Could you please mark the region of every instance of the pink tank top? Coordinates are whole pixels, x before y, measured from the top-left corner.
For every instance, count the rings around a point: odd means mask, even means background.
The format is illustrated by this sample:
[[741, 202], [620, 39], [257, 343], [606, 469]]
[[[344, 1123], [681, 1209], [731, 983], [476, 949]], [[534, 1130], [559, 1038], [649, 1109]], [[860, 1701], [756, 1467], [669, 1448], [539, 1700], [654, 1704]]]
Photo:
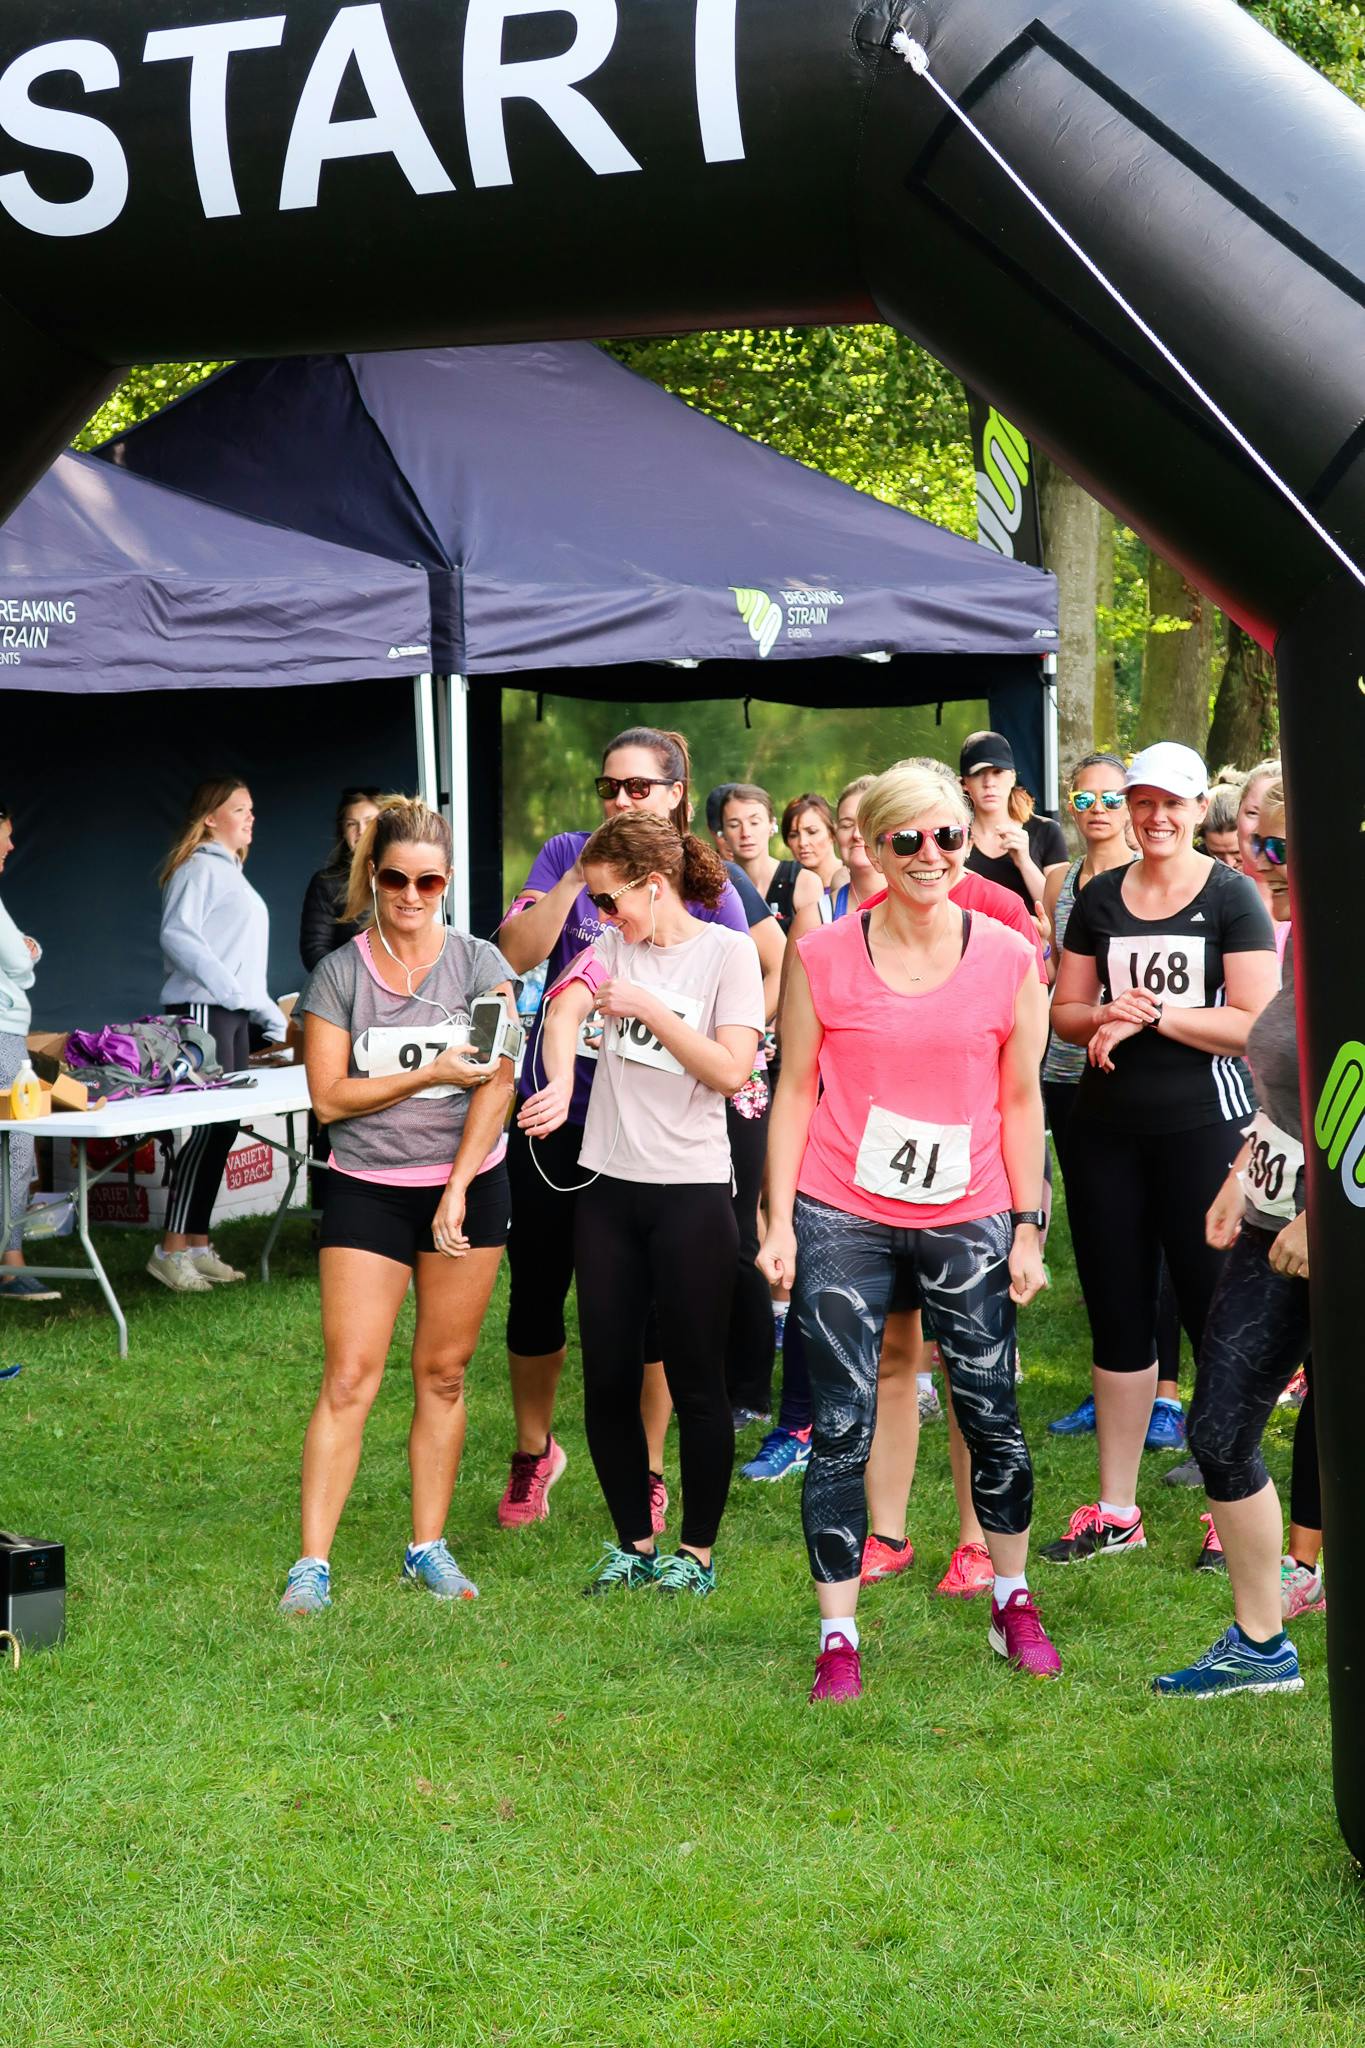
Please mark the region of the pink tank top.
[[900, 994], [883, 982], [869, 959], [861, 914], [802, 936], [797, 944], [823, 1034], [818, 1061], [823, 1092], [814, 1112], [798, 1180], [799, 1192], [845, 1212], [902, 1228], [929, 1228], [977, 1220], [1011, 1208], [1011, 1193], [1001, 1151], [1000, 1050], [1012, 1032], [1018, 988], [1035, 970], [1033, 952], [1019, 935], [988, 916], [972, 916], [968, 945], [957, 968], [941, 986], [921, 996]]

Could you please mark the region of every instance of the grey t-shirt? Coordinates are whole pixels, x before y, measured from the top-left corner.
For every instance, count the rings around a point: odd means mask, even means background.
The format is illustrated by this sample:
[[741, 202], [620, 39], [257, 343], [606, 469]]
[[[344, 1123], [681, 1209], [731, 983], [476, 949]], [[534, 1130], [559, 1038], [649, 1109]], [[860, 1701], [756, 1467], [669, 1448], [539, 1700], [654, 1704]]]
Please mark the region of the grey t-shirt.
[[[1279, 1231], [1292, 1215], [1303, 1211], [1305, 1200], [1299, 1084], [1299, 1062], [1294, 991], [1293, 939], [1291, 934], [1284, 950], [1281, 988], [1253, 1024], [1245, 1054], [1253, 1075], [1261, 1115], [1252, 1129], [1253, 1153], [1243, 1174], [1246, 1220], [1257, 1227]], [[1283, 1146], [1282, 1138], [1292, 1140], [1292, 1151]]]
[[[373, 967], [368, 930], [320, 961], [296, 1007], [298, 1015], [309, 1012], [345, 1029], [352, 1039], [348, 1073], [353, 1078], [408, 1070], [431, 1063], [446, 1046], [467, 1044], [472, 1000], [504, 981], [520, 986], [514, 971], [493, 944], [450, 930], [441, 957], [416, 986], [418, 1000], [390, 990]], [[458, 1150], [470, 1099], [469, 1090], [454, 1087], [421, 1093], [368, 1115], [341, 1120], [328, 1127], [335, 1161], [341, 1170], [375, 1175], [419, 1167], [451, 1167]]]

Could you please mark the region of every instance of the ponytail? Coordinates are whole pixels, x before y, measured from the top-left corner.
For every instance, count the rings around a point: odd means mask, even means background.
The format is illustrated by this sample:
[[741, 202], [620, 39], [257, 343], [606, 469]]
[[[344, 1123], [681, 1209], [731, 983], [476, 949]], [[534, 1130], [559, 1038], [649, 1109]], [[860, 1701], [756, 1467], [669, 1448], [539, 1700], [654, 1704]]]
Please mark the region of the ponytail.
[[713, 911], [719, 904], [728, 882], [725, 867], [718, 854], [695, 834], [687, 833], [682, 839], [683, 863], [680, 892], [686, 902], [695, 902]]
[[610, 868], [623, 882], [638, 880], [653, 872], [664, 877], [682, 900], [710, 909], [717, 908], [729, 880], [724, 864], [715, 852], [691, 832], [679, 837], [671, 821], [643, 812], [617, 814], [593, 833], [579, 856], [583, 865], [597, 864]]

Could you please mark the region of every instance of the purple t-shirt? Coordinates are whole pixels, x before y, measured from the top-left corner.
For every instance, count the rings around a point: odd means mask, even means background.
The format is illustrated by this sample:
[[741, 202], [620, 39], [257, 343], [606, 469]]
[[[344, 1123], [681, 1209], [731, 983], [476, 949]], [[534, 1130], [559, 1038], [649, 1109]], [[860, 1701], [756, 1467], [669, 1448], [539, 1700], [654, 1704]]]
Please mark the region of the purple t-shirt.
[[[596, 942], [606, 928], [584, 890], [580, 890], [548, 959], [545, 988], [549, 989], [571, 962]], [[577, 832], [557, 835], [548, 840], [536, 858], [523, 888], [546, 894], [573, 867], [592, 834]], [[690, 902], [686, 908], [699, 920], [718, 924], [747, 935], [749, 924], [737, 892], [727, 880], [721, 899], [714, 910]], [[543, 1003], [532, 1024], [518, 1088], [519, 1099], [525, 1099], [544, 1085], [545, 1077], [540, 1056], [540, 1035], [545, 1012]], [[568, 1121], [581, 1127], [585, 1122], [596, 1060], [580, 1056], [575, 1063], [574, 1089]]]

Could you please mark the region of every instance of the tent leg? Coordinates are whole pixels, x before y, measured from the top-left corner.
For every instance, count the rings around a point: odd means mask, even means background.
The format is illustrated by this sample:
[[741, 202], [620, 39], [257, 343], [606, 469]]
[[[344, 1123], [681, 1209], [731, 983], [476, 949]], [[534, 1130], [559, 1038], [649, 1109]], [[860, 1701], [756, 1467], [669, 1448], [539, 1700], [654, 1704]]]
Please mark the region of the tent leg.
[[1044, 657], [1044, 790], [1042, 808], [1053, 817], [1058, 816], [1060, 803], [1059, 760], [1059, 714], [1056, 677], [1057, 665], [1055, 654]]
[[441, 755], [444, 807], [453, 834], [454, 878], [451, 895], [451, 914], [454, 927], [467, 932], [471, 927], [471, 873], [473, 856], [469, 780], [469, 685], [467, 677], [456, 674], [442, 679], [445, 735]]
[[414, 678], [414, 707], [419, 785], [419, 794], [428, 808], [438, 809], [436, 718], [434, 679], [429, 673]]

